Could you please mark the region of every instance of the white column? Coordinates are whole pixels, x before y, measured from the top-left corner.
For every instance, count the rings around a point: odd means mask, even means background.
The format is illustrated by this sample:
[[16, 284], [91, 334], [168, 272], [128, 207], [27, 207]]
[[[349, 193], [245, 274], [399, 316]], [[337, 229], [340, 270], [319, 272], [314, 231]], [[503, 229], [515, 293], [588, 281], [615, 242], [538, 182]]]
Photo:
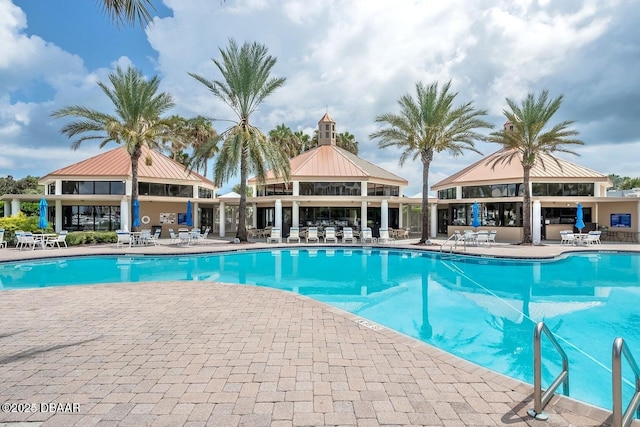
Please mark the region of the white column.
[[132, 196], [132, 181], [130, 180], [126, 180], [125, 183], [125, 195], [130, 196]]
[[62, 222], [63, 218], [62, 211], [62, 201], [60, 200], [56, 200], [55, 203], [55, 221], [54, 228], [56, 233], [59, 233], [62, 229]]
[[[292, 186], [292, 192], [293, 196], [299, 196], [299, 182], [297, 181], [293, 181]], [[295, 221], [294, 224], [295, 226]]]
[[594, 197], [601, 197], [601, 187], [600, 183], [596, 182], [593, 183], [594, 187]]
[[[192, 198], [199, 198], [199, 196], [198, 185], [194, 184], [192, 187]], [[194, 221], [194, 225], [195, 227], [195, 223]]]
[[7, 201], [5, 201], [3, 202], [4, 206], [4, 217], [9, 217], [10, 215], [10, 203]]
[[462, 200], [462, 186], [456, 186], [456, 199], [458, 200]]
[[431, 220], [430, 225], [431, 237], [433, 238], [437, 237], [437, 223], [438, 219], [437, 214], [437, 204], [434, 203], [430, 205], [431, 207]]
[[62, 193], [62, 180], [58, 179], [56, 180], [55, 181], [55, 195], [61, 195]]
[[399, 204], [399, 222], [398, 227], [401, 229], [405, 228], [404, 227], [404, 223], [403, 218], [404, 220], [403, 211], [403, 204]]
[[366, 197], [368, 194], [368, 187], [367, 189], [368, 182], [366, 181], [361, 181], [361, 196]]
[[361, 229], [367, 227], [367, 216], [368, 202], [366, 201], [362, 201], [361, 204], [361, 226], [360, 224]]
[[388, 229], [388, 201], [386, 200], [382, 200], [381, 205], [381, 222], [380, 229]]
[[[640, 201], [638, 201], [637, 206], [637, 216], [636, 214], [637, 222], [637, 230], [640, 230]], [[640, 242], [640, 233], [637, 233], [638, 239], [639, 244]]]
[[299, 202], [297, 201], [293, 201], [292, 206], [292, 226], [294, 227], [298, 227], [300, 226], [299, 221]]
[[20, 211], [20, 200], [16, 199], [12, 199], [11, 202], [11, 216], [16, 217], [17, 217]]
[[534, 200], [533, 203], [531, 219], [532, 225], [531, 223], [532, 235], [532, 241], [534, 245], [539, 245], [541, 242], [541, 204], [539, 200]]
[[220, 202], [219, 207], [219, 222], [220, 226], [219, 233], [219, 237], [225, 237], [225, 204], [224, 202]]
[[130, 205], [129, 201], [126, 197], [122, 197], [120, 204], [120, 218], [121, 224], [120, 228], [125, 231], [129, 231], [130, 219], [129, 213]]
[[257, 227], [257, 220], [258, 214], [257, 210], [258, 208], [257, 203], [253, 203], [252, 205], [253, 209], [252, 224], [252, 226], [255, 230]]
[[278, 228], [282, 229], [282, 203], [280, 199], [275, 200], [275, 227]]
[[199, 229], [200, 227], [200, 215], [201, 213], [199, 207], [199, 203], [197, 202], [192, 202], [192, 211], [193, 219], [192, 217], [193, 223], [193, 228], [195, 229]]

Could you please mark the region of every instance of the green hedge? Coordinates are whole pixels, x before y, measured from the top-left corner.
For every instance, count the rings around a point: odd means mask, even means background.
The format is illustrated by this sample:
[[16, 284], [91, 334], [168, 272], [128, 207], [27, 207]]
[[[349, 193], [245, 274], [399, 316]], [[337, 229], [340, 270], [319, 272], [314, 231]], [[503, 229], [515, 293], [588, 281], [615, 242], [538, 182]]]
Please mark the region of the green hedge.
[[[43, 232], [48, 233], [55, 233], [52, 227], [43, 230], [38, 227], [38, 222], [39, 218], [34, 216], [28, 217], [21, 212], [16, 216], [0, 218], [0, 229], [5, 229], [4, 239], [10, 245], [15, 245], [15, 231], [20, 230], [28, 232], [37, 233]], [[96, 232], [90, 231], [79, 231], [77, 232], [69, 232], [66, 239], [67, 245], [72, 246], [109, 243], [117, 243], [117, 234], [113, 231]]]

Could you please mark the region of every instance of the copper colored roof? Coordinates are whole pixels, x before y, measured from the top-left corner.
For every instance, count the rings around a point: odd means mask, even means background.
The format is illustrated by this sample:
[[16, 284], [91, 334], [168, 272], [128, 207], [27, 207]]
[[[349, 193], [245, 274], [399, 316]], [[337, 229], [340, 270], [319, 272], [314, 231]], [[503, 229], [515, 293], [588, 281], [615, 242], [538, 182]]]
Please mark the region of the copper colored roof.
[[319, 123], [326, 122], [330, 122], [335, 123], [335, 122], [328, 113], [324, 113], [326, 114], [319, 120]]
[[[517, 155], [510, 163], [499, 163], [492, 169], [493, 161], [499, 156], [505, 153], [506, 149], [501, 149], [437, 183], [430, 187], [434, 190], [469, 183], [510, 181], [515, 183], [523, 181], [523, 169], [521, 163], [521, 155]], [[608, 176], [568, 161], [546, 154], [541, 154], [530, 173], [530, 178], [545, 181], [574, 179], [572, 180], [608, 181]]]
[[[322, 145], [290, 159], [291, 180], [298, 180], [302, 178], [316, 179], [321, 178], [329, 178], [374, 179], [391, 182], [401, 185], [408, 185], [408, 181], [339, 147], [330, 145]], [[272, 171], [267, 171], [266, 180], [273, 182], [276, 178]], [[258, 178], [254, 177], [249, 180], [249, 184], [256, 184]]]
[[[131, 158], [124, 145], [90, 158], [52, 172], [45, 176], [40, 181], [63, 177], [99, 177], [108, 178], [131, 179]], [[214, 187], [214, 183], [196, 172], [190, 172], [181, 164], [154, 150], [143, 147], [142, 154], [138, 162], [138, 179], [157, 179], [166, 180], [200, 182]], [[151, 156], [151, 165], [147, 165], [147, 156]]]

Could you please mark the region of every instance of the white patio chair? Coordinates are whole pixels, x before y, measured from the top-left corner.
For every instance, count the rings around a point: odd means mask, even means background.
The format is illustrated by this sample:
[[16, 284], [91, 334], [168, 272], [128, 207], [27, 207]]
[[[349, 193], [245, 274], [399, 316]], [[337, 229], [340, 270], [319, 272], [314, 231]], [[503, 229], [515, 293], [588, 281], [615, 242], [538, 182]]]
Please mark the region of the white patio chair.
[[334, 243], [338, 243], [338, 240], [336, 235], [336, 231], [334, 227], [326, 227], [324, 231], [325, 231], [324, 242], [325, 244], [329, 240], [333, 241]]
[[590, 231], [586, 237], [585, 241], [587, 245], [600, 244], [601, 244], [600, 237], [600, 231]]
[[117, 240], [116, 247], [121, 247], [125, 245], [130, 246], [131, 246], [131, 236], [129, 232], [130, 231], [117, 230], [119, 231], [116, 231], [117, 236]]
[[287, 238], [287, 243], [291, 243], [292, 240], [297, 240], [298, 243], [300, 243], [299, 227], [292, 227], [291, 226], [289, 235]]
[[23, 232], [20, 237], [21, 239], [21, 243], [20, 250], [25, 249], [23, 248], [31, 247], [32, 250], [36, 250], [35, 249], [36, 244], [42, 244], [42, 243], [36, 240], [31, 232]]
[[141, 230], [140, 239], [140, 244], [143, 245], [152, 244], [151, 240], [152, 238], [150, 229], [143, 229]]
[[488, 237], [488, 242], [487, 242], [489, 245], [497, 243], [496, 242], [496, 240], [497, 230], [491, 230]]
[[463, 239], [466, 243], [473, 245], [477, 245], [478, 241], [477, 240], [477, 234], [469, 230], [465, 230], [464, 234]]
[[485, 230], [480, 230], [476, 235], [476, 241], [479, 246], [484, 244], [488, 246], [489, 244], [489, 232]]
[[198, 243], [203, 242], [201, 243], [206, 243], [208, 240], [208, 235], [210, 231], [210, 227], [206, 227], [204, 233], [198, 235]]
[[22, 245], [22, 241], [21, 237], [24, 232], [23, 230], [16, 230], [14, 233], [16, 240], [16, 249], [20, 249]]
[[390, 243], [396, 240], [394, 239], [396, 238], [390, 237], [388, 229], [380, 229], [379, 231], [380, 235], [378, 239], [378, 243]]
[[372, 232], [371, 228], [367, 227], [366, 227], [361, 230], [361, 240], [362, 244], [366, 244], [368, 243], [372, 244], [375, 243], [376, 239], [372, 236]]
[[153, 235], [151, 235], [148, 241], [149, 243], [154, 245], [154, 246], [158, 245], [158, 241], [161, 233], [161, 229], [157, 228], [159, 229], [156, 229]]
[[342, 243], [347, 243], [345, 242], [350, 241], [352, 243], [357, 243], [357, 239], [354, 235], [353, 233], [353, 229], [350, 227], [345, 227], [344, 226], [343, 231]]
[[66, 242], [67, 232], [66, 230], [62, 230], [56, 237], [49, 238], [46, 242], [46, 246], [48, 246], [52, 247], [56, 246], [59, 248], [61, 248], [60, 244], [62, 243], [65, 247], [69, 247], [68, 246]]
[[271, 229], [270, 236], [267, 237], [267, 243], [275, 242], [276, 243], [282, 243], [281, 230], [279, 227], [272, 227]]
[[184, 244], [189, 245], [191, 242], [191, 233], [187, 230], [179, 230], [178, 235], [178, 244]]
[[4, 229], [0, 229], [0, 248], [7, 248], [7, 243], [8, 242], [4, 241]]
[[306, 240], [307, 244], [310, 240], [317, 242], [315, 243], [319, 243], [318, 231], [318, 227], [309, 227], [307, 230]]
[[175, 244], [179, 243], [179, 239], [175, 232], [172, 228], [169, 228], [170, 240], [170, 244]]

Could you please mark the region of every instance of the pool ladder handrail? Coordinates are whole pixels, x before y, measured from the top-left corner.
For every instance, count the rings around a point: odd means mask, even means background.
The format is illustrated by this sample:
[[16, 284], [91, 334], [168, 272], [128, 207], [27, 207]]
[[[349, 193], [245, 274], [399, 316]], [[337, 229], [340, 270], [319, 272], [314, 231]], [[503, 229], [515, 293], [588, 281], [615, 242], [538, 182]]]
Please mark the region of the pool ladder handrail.
[[[563, 395], [569, 395], [569, 367], [567, 355], [543, 321], [537, 323], [534, 332], [534, 408], [528, 410], [528, 415], [539, 420], [548, 420], [548, 415], [543, 410], [546, 406], [561, 383], [563, 386]], [[543, 333], [546, 335], [562, 358], [562, 371], [544, 393], [542, 391], [542, 361], [541, 340]]]
[[[612, 351], [612, 398], [613, 408], [612, 427], [628, 427], [633, 419], [633, 413], [636, 412], [636, 416], [640, 419], [640, 370], [624, 339], [619, 337], [614, 340]], [[622, 356], [623, 355], [633, 371], [635, 378], [635, 392], [629, 404], [624, 412], [622, 410], [622, 368], [621, 364]]]
[[453, 244], [451, 247], [449, 252], [452, 253], [453, 250], [457, 248], [458, 237], [458, 233], [454, 233], [444, 242], [440, 245], [440, 252], [442, 253], [444, 248], [447, 243], [453, 242]]

